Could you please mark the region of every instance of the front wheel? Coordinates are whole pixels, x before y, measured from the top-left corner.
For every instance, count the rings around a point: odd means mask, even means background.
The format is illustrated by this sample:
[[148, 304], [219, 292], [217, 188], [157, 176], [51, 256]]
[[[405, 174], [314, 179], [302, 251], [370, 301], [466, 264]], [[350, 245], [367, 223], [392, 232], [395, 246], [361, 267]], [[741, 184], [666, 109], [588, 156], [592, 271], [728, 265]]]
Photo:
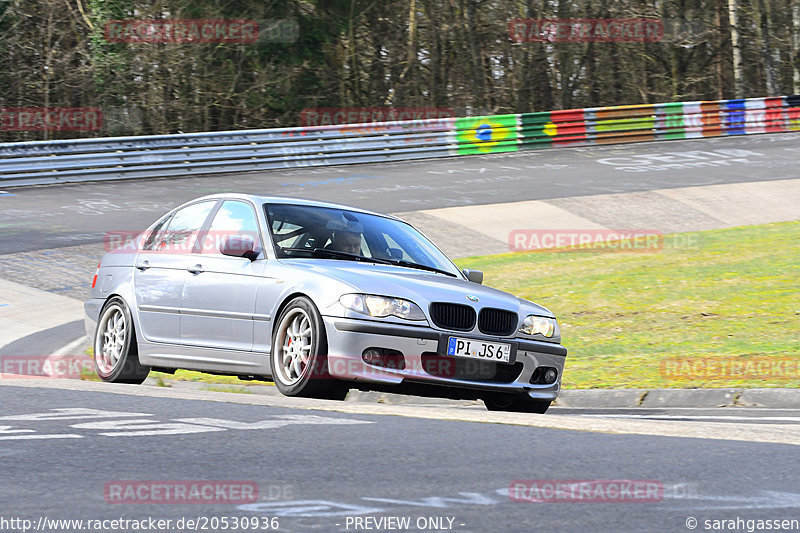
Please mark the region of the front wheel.
[[519, 412], [543, 414], [547, 411], [552, 401], [542, 400], [534, 400], [513, 395], [501, 394], [503, 395], [491, 396], [482, 399], [488, 411], [496, 411]]
[[343, 400], [349, 389], [340, 381], [333, 379], [327, 369], [327, 341], [323, 321], [313, 302], [307, 298], [300, 296], [291, 301], [280, 314], [273, 334], [271, 354], [271, 366], [274, 382], [279, 391], [286, 396], [296, 396]]
[[145, 380], [151, 368], [140, 364], [138, 356], [138, 348], [133, 321], [128, 307], [121, 298], [113, 297], [105, 304], [100, 313], [93, 345], [94, 351], [94, 365], [97, 375], [105, 382], [140, 384]]

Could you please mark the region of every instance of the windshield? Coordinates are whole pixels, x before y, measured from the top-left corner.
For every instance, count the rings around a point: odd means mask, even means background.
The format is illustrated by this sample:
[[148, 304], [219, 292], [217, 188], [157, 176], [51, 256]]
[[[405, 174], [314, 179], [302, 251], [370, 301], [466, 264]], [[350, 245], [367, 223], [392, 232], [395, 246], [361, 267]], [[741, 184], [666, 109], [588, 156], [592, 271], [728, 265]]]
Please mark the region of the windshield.
[[[411, 225], [391, 218], [336, 208], [283, 204], [264, 204], [277, 258], [301, 258], [322, 257], [353, 261], [368, 257], [378, 263], [392, 263], [413, 268], [418, 267], [438, 270], [461, 277], [460, 271], [445, 255]], [[326, 251], [322, 256], [314, 252]]]

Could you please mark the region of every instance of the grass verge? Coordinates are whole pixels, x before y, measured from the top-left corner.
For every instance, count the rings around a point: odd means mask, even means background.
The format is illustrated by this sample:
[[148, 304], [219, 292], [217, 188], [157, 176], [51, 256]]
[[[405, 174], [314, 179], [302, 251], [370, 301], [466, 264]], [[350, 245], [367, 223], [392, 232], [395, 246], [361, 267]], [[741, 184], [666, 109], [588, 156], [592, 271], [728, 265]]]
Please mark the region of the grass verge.
[[570, 250], [523, 252], [459, 259], [459, 267], [483, 269], [486, 284], [544, 305], [558, 316], [564, 345], [570, 350], [562, 384], [569, 388], [800, 387], [800, 222], [789, 222], [665, 236], [663, 249], [652, 251]]

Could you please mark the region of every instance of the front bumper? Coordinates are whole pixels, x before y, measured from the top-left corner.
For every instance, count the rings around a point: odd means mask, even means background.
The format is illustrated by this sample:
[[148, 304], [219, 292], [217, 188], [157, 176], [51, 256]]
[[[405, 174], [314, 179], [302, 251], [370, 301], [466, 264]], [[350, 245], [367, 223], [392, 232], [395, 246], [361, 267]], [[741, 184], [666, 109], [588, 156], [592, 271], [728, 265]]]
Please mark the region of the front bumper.
[[[324, 316], [328, 345], [328, 366], [331, 377], [363, 383], [364, 388], [382, 390], [412, 388], [421, 386], [434, 391], [442, 387], [442, 396], [466, 398], [479, 398], [482, 394], [499, 392], [524, 395], [537, 400], [554, 400], [558, 395], [567, 350], [559, 344], [530, 340], [501, 338], [436, 330], [429, 327], [407, 326], [363, 320]], [[449, 356], [444, 352], [449, 335], [512, 344], [513, 364], [493, 363]], [[370, 347], [401, 352], [404, 368], [388, 368], [367, 363], [362, 358], [362, 354]], [[552, 384], [531, 383], [538, 367], [556, 368], [558, 379]]]

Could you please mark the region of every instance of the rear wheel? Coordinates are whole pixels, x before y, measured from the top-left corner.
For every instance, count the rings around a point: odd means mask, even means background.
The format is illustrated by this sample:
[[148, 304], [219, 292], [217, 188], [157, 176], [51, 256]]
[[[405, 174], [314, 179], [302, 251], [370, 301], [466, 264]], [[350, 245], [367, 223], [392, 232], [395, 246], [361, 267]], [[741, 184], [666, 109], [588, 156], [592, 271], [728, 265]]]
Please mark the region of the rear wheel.
[[483, 400], [486, 407], [489, 411], [521, 412], [542, 414], [547, 411], [552, 401], [542, 400], [534, 400], [514, 395], [502, 394], [500, 395], [485, 397]]
[[316, 306], [307, 297], [297, 297], [288, 304], [280, 314], [273, 334], [271, 356], [271, 366], [274, 382], [279, 391], [286, 396], [296, 396], [343, 400], [349, 389], [341, 382], [331, 377], [327, 364], [327, 342], [324, 325]]
[[138, 348], [133, 321], [128, 307], [121, 298], [113, 297], [105, 304], [100, 313], [93, 346], [94, 350], [94, 366], [97, 374], [105, 382], [140, 384], [147, 378], [150, 368], [140, 364], [138, 356]]

